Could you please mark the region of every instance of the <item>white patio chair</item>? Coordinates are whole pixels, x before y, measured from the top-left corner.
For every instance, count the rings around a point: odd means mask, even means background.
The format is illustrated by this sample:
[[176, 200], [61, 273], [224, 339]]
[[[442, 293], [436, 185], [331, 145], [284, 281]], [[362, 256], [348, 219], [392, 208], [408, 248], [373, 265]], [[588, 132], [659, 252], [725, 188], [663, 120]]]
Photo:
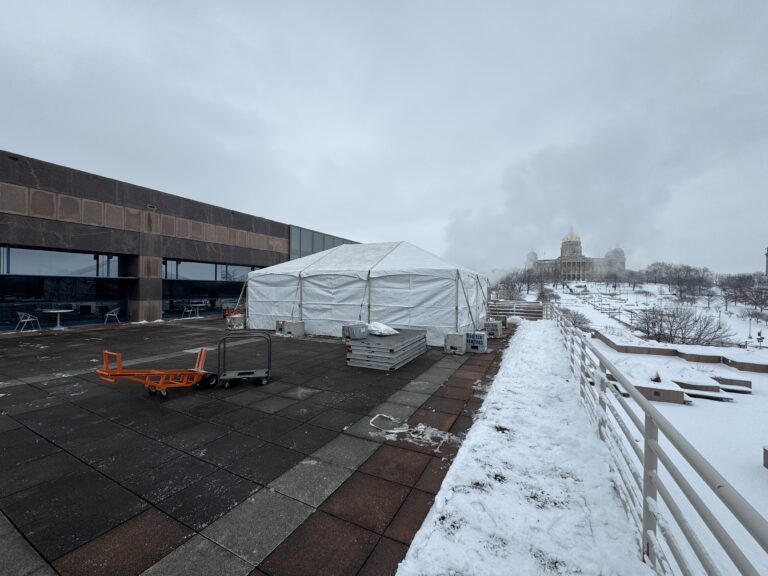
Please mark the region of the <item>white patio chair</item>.
[[104, 324], [108, 324], [107, 323], [110, 317], [114, 318], [117, 322], [120, 325], [120, 321], [118, 315], [120, 308], [118, 307], [113, 309], [112, 309], [107, 312], [104, 317]]
[[[14, 331], [19, 331], [23, 332], [28, 323], [32, 323], [33, 330], [36, 322], [38, 331], [40, 328], [39, 319], [35, 316], [28, 313], [22, 312], [17, 312], [19, 319]], [[21, 330], [18, 328], [21, 327]]]
[[195, 307], [194, 307], [190, 305], [185, 305], [183, 309], [183, 312], [181, 317], [182, 319], [186, 317], [191, 318], [195, 315], [196, 311]]

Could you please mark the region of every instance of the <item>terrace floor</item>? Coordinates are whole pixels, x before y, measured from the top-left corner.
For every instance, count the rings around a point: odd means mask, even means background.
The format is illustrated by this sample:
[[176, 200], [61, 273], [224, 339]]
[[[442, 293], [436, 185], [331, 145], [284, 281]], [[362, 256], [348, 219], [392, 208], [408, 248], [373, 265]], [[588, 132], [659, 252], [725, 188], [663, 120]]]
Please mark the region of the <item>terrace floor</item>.
[[[243, 383], [224, 388], [170, 390], [167, 401], [148, 394], [138, 382], [108, 384], [94, 375], [104, 349], [122, 352], [124, 361], [138, 368], [190, 368], [200, 347], [214, 348], [225, 332], [221, 318], [208, 318], [164, 323], [84, 328], [66, 331], [0, 335], [0, 564], [12, 574], [247, 574], [277, 576], [305, 574], [393, 574], [428, 511], [473, 416], [482, 403], [478, 390], [495, 375], [501, 353], [450, 356], [434, 348], [394, 373], [347, 367], [343, 342], [329, 338], [273, 339], [272, 376], [266, 386]], [[451, 434], [430, 442], [402, 434], [388, 437], [368, 423], [379, 412], [416, 425], [423, 424]], [[230, 345], [226, 361], [230, 370], [265, 367], [265, 346], [251, 340]], [[209, 353], [206, 368], [216, 371], [215, 350]]]

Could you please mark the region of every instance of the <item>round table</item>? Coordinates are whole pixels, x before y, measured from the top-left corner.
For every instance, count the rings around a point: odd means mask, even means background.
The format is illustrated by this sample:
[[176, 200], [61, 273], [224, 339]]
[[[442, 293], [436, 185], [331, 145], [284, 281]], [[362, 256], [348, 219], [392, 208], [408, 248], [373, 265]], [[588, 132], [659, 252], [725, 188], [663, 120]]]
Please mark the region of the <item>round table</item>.
[[38, 311], [40, 312], [50, 314], [57, 314], [57, 321], [56, 326], [52, 329], [57, 330], [66, 330], [66, 327], [61, 326], [60, 322], [61, 314], [66, 313], [70, 313], [76, 311], [73, 309], [42, 309]]

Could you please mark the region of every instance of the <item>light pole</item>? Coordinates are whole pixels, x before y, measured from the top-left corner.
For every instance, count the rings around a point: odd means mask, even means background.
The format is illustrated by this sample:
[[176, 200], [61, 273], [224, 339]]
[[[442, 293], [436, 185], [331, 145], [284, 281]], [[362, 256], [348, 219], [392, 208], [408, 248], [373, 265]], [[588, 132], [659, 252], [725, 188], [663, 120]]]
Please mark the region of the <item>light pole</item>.
[[752, 318], [750, 315], [749, 320], [749, 331], [748, 338], [751, 339], [752, 339], [751, 330], [751, 326]]

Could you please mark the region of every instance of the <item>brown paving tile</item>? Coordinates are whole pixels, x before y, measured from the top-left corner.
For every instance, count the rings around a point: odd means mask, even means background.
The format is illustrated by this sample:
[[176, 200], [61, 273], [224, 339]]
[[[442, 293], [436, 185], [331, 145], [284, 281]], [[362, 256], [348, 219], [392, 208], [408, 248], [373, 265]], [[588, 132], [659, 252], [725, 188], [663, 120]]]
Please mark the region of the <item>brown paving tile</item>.
[[437, 396], [433, 396], [422, 405], [422, 409], [436, 410], [437, 411], [457, 415], [461, 413], [464, 407], [464, 402], [465, 401], [439, 397]]
[[357, 576], [395, 576], [399, 563], [403, 560], [409, 548], [403, 544], [388, 538], [382, 537], [374, 550]]
[[409, 491], [407, 487], [380, 478], [356, 472], [322, 505], [321, 510], [337, 517], [354, 523], [381, 535], [404, 501]]
[[359, 469], [359, 471], [402, 484], [412, 487], [418, 480], [430, 459], [428, 455], [391, 446], [383, 445]]
[[477, 412], [481, 407], [483, 403], [483, 399], [474, 399], [474, 398], [467, 401], [466, 405], [463, 411], [463, 415], [467, 415], [472, 416], [477, 413]]
[[397, 447], [441, 458], [452, 460], [458, 452], [459, 444], [449, 444], [445, 443], [441, 445], [433, 444], [419, 444], [405, 440], [386, 440], [385, 445]]
[[437, 494], [444, 479], [447, 473], [451, 463], [440, 458], [433, 457], [428, 464], [415, 486], [418, 489], [433, 494]]
[[268, 576], [268, 575], [257, 568], [250, 572], [248, 576]]
[[471, 427], [473, 423], [473, 417], [465, 415], [460, 415], [456, 420], [450, 430], [452, 434], [463, 437], [466, 433]]
[[73, 551], [54, 562], [55, 569], [63, 576], [83, 576], [109, 574], [115, 576], [133, 576], [139, 574], [176, 548], [195, 532], [156, 509], [151, 508], [110, 531]]
[[413, 489], [387, 529], [385, 535], [390, 538], [409, 545], [432, 506], [434, 500], [434, 496], [428, 493]]
[[446, 385], [455, 388], [459, 388], [467, 390], [472, 390], [476, 383], [476, 379], [464, 378], [451, 377], [446, 383]]
[[434, 396], [443, 398], [454, 399], [464, 401], [468, 400], [472, 396], [473, 390], [472, 388], [465, 388], [445, 385], [435, 391]]
[[450, 430], [457, 418], [457, 414], [451, 414], [424, 409], [419, 409], [408, 420], [409, 424], [414, 425], [421, 423], [425, 424], [446, 432]]
[[316, 576], [320, 574], [330, 576], [352, 576], [356, 575], [376, 545], [379, 538], [376, 534], [322, 512], [315, 512], [262, 562], [258, 567], [271, 576]]

